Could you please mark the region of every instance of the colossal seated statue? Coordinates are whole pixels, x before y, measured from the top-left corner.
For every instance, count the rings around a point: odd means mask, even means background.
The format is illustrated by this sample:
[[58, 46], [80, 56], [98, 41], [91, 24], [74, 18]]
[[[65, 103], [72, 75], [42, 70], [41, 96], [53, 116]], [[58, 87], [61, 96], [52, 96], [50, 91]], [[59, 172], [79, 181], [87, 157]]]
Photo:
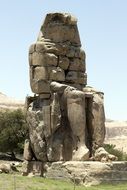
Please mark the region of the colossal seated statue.
[[24, 158], [29, 161], [33, 159], [45, 162], [66, 161], [71, 160], [78, 161], [82, 161], [91, 159], [95, 159], [96, 152], [103, 143], [105, 135], [105, 118], [103, 102], [103, 93], [99, 92], [92, 88], [87, 86], [86, 61], [85, 63], [86, 57], [84, 50], [81, 49], [81, 44], [77, 24], [77, 19], [70, 14], [56, 13], [50, 13], [52, 14], [47, 14], [43, 24], [41, 27], [37, 42], [31, 45], [29, 51], [30, 81], [31, 88], [35, 96], [26, 98], [27, 116], [27, 120], [29, 128], [29, 140], [25, 141]]

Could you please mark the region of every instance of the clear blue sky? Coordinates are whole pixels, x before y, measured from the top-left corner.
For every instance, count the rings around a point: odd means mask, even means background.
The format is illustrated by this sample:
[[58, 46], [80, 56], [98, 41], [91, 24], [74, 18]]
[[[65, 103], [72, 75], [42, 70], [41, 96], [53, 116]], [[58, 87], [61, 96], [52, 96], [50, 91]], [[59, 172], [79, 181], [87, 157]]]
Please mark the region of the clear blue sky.
[[20, 99], [24, 99], [27, 94], [32, 94], [29, 85], [28, 48], [31, 43], [35, 42], [42, 22], [46, 13], [59, 11], [62, 12], [70, 12], [78, 18], [78, 24], [82, 45], [86, 52], [87, 58], [87, 62], [88, 84], [104, 92], [105, 94], [105, 107], [106, 117], [108, 118], [120, 120], [127, 120], [127, 47], [127, 0], [63, 0], [65, 1], [57, 0], [20, 0], [22, 1], [14, 0], [1, 0], [0, 5], [0, 78], [0, 91], [12, 97]]

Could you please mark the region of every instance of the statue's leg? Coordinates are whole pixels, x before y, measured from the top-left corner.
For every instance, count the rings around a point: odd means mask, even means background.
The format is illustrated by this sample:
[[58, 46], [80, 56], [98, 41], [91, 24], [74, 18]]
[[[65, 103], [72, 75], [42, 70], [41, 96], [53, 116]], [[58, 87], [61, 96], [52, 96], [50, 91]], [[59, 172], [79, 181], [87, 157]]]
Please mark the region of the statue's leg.
[[87, 116], [88, 117], [87, 120], [89, 121], [89, 125], [86, 127], [88, 127], [90, 132], [89, 134], [91, 137], [91, 145], [92, 155], [94, 155], [94, 153], [97, 148], [102, 146], [104, 141], [105, 133], [105, 117], [103, 101], [103, 95], [100, 94], [102, 93], [93, 93], [93, 97], [91, 103], [89, 101], [90, 105], [88, 105], [89, 109]]
[[102, 146], [104, 141], [105, 135], [105, 115], [104, 110], [103, 99], [100, 94], [95, 94], [93, 95], [92, 110], [92, 114], [93, 118], [92, 119], [92, 124], [93, 130], [92, 128], [93, 134], [92, 133], [93, 138], [92, 138], [93, 140], [93, 149], [95, 149]]
[[85, 107], [85, 97], [84, 93], [80, 91], [75, 89], [67, 88], [65, 91], [65, 95], [67, 99], [67, 114], [71, 129], [74, 136], [75, 142], [76, 140], [76, 145], [75, 149], [73, 153], [73, 160], [88, 160], [89, 158], [89, 151], [85, 144], [85, 130], [86, 124]]

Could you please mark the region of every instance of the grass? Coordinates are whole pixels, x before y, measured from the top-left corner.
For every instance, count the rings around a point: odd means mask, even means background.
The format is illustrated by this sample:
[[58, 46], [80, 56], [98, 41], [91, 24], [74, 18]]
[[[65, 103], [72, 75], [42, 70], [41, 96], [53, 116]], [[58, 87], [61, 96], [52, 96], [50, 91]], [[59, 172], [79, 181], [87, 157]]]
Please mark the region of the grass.
[[127, 190], [127, 183], [125, 184], [110, 185], [108, 184], [96, 186], [89, 187], [79, 186], [76, 185], [74, 189], [74, 184], [70, 182], [68, 182], [57, 180], [53, 180], [37, 177], [26, 177], [15, 175], [16, 176], [9, 174], [0, 174], [0, 190], [75, 190], [73, 189], [78, 190]]

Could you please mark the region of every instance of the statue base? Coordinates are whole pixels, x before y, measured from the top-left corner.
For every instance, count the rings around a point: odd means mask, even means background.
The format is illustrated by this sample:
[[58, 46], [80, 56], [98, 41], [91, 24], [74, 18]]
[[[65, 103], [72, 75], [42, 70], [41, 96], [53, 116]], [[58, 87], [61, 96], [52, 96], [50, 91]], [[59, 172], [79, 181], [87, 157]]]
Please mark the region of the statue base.
[[120, 183], [127, 182], [127, 162], [122, 161], [112, 162], [108, 162], [104, 163], [95, 161], [68, 161], [64, 162], [62, 161], [50, 163], [49, 162], [45, 163], [44, 163], [37, 161], [25, 161], [23, 164], [23, 175], [34, 176], [41, 176], [47, 178], [53, 179], [57, 179], [69, 181], [69, 180], [74, 182], [74, 183], [83, 185], [87, 186], [96, 185], [103, 183]]

